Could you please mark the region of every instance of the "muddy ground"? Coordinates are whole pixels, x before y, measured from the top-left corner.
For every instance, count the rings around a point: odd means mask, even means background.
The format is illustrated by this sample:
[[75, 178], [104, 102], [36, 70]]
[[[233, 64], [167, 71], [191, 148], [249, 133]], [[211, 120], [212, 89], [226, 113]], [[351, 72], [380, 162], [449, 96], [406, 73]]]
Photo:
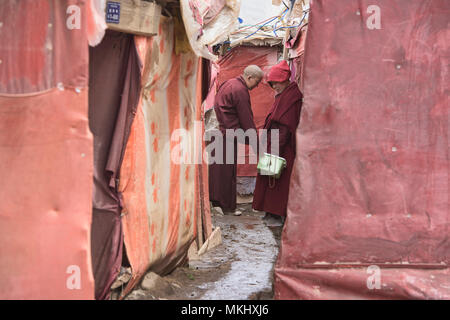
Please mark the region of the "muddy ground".
[[243, 300], [268, 300], [273, 299], [273, 270], [275, 261], [277, 257], [281, 234], [281, 227], [267, 227], [262, 220], [264, 213], [253, 211], [249, 202], [244, 200], [237, 207], [243, 212], [241, 216], [221, 215], [213, 210], [212, 217], [213, 227], [220, 227], [222, 234], [222, 244], [200, 256], [200, 260], [192, 260], [186, 265], [178, 268], [170, 274], [161, 279], [167, 285], [150, 290], [145, 290], [139, 285], [124, 299], [129, 300]]

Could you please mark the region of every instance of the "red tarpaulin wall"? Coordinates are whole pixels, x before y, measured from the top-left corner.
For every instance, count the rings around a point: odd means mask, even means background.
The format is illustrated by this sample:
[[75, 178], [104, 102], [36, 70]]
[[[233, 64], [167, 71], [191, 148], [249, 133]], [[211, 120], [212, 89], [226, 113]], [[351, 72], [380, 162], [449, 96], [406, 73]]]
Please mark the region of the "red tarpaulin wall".
[[449, 236], [450, 188], [449, 134], [450, 32], [449, 28], [450, 2], [446, 0], [423, 1], [419, 0], [367, 0], [356, 1], [316, 0], [311, 3], [311, 12], [305, 51], [304, 80], [304, 103], [297, 135], [297, 156], [291, 183], [287, 218], [283, 232], [281, 248], [275, 271], [275, 295], [277, 299], [396, 298], [417, 298], [450, 299], [450, 247]]
[[[242, 74], [246, 66], [254, 64], [257, 65], [266, 73], [269, 71], [270, 67], [277, 63], [277, 47], [260, 47], [240, 46], [233, 49], [224, 56], [218, 61], [219, 69], [217, 80], [218, 85], [229, 79], [236, 77]], [[262, 128], [267, 114], [274, 101], [274, 92], [266, 82], [262, 81], [258, 87], [250, 91], [251, 101], [255, 124], [258, 129]], [[249, 164], [249, 157], [248, 155], [243, 159], [237, 161], [246, 164], [238, 164], [238, 168], [237, 172], [238, 176], [256, 176], [256, 164]], [[239, 145], [238, 155], [244, 155], [244, 149], [246, 153], [253, 152], [249, 146]]]
[[[90, 232], [92, 208], [93, 143], [88, 124], [88, 48], [86, 20], [89, 15], [85, 2], [73, 0], [61, 1], [20, 1], [4, 0], [0, 7], [0, 20], [2, 24], [0, 35], [0, 182], [0, 299], [92, 299], [94, 295], [94, 284], [91, 267]], [[73, 24], [66, 22], [75, 13]]]

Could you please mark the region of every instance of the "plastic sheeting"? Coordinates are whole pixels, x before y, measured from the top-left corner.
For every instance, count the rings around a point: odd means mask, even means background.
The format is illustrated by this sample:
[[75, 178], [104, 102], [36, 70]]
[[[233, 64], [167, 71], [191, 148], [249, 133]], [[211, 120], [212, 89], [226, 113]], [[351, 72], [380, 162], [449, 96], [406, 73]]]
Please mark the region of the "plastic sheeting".
[[250, 44], [258, 46], [267, 46], [282, 45], [282, 43], [286, 29], [279, 29], [287, 23], [286, 14], [286, 7], [284, 3], [275, 4], [270, 0], [260, 0], [256, 1], [242, 1], [239, 14], [239, 29], [231, 33], [229, 40], [230, 46], [233, 47], [245, 44]]
[[[277, 4], [273, 4], [273, 0], [259, 0], [257, 1], [242, 1], [240, 9], [239, 17], [242, 19], [242, 23], [244, 26], [257, 25], [266, 19], [280, 15], [287, 7], [282, 3]], [[285, 2], [288, 4], [290, 2]]]
[[[217, 62], [219, 69], [217, 76], [217, 86], [227, 80], [238, 76], [242, 74], [246, 66], [253, 64], [258, 65], [266, 74], [271, 67], [277, 63], [277, 59], [278, 51], [277, 47], [262, 47], [241, 46], [232, 49]], [[275, 92], [263, 79], [258, 87], [250, 91], [251, 103], [255, 124], [258, 129], [262, 128], [267, 114], [274, 101]], [[256, 176], [256, 164], [250, 164], [250, 157], [257, 158], [249, 146], [239, 145], [238, 154], [239, 157], [238, 162], [238, 170], [237, 172], [238, 176]]]
[[[201, 60], [192, 52], [176, 55], [174, 51], [174, 21], [162, 17], [158, 35], [150, 38], [135, 37], [141, 61], [144, 61], [142, 97], [132, 127], [121, 170], [120, 187], [124, 201], [124, 214], [123, 218], [124, 234], [127, 255], [132, 268], [133, 276], [124, 291], [125, 296], [149, 269], [159, 274], [167, 274], [186, 260], [188, 249], [197, 234], [197, 221], [202, 218], [202, 198], [203, 191], [202, 187], [208, 177], [200, 178], [201, 165], [185, 163], [178, 164], [172, 159], [179, 160], [176, 156], [181, 155], [181, 159], [194, 155], [194, 140], [196, 133], [201, 135], [202, 127], [194, 124], [194, 120], [200, 120], [202, 79]], [[181, 136], [173, 135], [177, 129], [184, 129], [186, 134]]]
[[198, 55], [213, 61], [217, 61], [217, 56], [213, 55], [209, 48], [214, 45], [226, 40], [229, 34], [238, 28], [238, 18], [241, 2], [241, 0], [180, 0], [182, 16], [189, 41], [194, 52]]
[[424, 1], [420, 0], [334, 1], [317, 0], [312, 2], [305, 53], [304, 78], [304, 103], [297, 135], [297, 156], [291, 181], [287, 220], [283, 231], [281, 249], [275, 270], [275, 295], [277, 299], [415, 298], [426, 299], [450, 299], [449, 193], [450, 189], [449, 134], [449, 91], [450, 75], [448, 66], [450, 61], [448, 18], [450, 14], [450, 4], [447, 0]]
[[85, 18], [80, 20], [79, 28], [67, 29], [66, 22], [70, 16], [67, 12], [68, 6], [77, 5], [82, 17], [86, 16], [86, 2], [73, 0], [63, 1], [15, 1], [5, 0], [0, 7], [0, 21], [2, 25], [0, 35], [0, 163], [0, 175], [2, 182], [0, 193], [0, 299], [92, 299], [94, 295], [94, 284], [91, 267], [90, 235], [93, 167], [92, 137], [88, 125], [88, 44]]
[[91, 0], [89, 1], [87, 25], [88, 33], [88, 41], [90, 46], [94, 46], [98, 45], [101, 41], [105, 34], [105, 30], [107, 29], [107, 25], [105, 21], [106, 0]]

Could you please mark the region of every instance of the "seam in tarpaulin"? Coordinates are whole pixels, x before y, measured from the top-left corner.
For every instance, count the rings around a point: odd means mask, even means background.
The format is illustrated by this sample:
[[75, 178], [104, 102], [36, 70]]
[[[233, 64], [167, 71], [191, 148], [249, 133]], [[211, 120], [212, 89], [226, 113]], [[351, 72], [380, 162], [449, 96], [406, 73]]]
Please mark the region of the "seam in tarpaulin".
[[66, 86], [62, 87], [62, 89], [57, 86], [44, 90], [35, 92], [16, 94], [14, 94], [0, 93], [0, 97], [5, 97], [12, 98], [17, 97], [17, 98], [38, 96], [49, 93], [55, 90], [62, 91], [66, 89], [72, 90], [77, 93], [81, 93], [82, 90], [88, 89], [88, 86], [79, 86], [81, 87], [75, 86]]

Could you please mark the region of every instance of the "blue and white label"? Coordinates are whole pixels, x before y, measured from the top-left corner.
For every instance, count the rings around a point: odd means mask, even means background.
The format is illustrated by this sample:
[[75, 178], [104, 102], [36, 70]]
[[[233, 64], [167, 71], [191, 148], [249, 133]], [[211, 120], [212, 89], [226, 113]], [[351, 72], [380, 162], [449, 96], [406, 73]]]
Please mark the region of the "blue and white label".
[[120, 22], [120, 3], [116, 2], [107, 2], [106, 15], [106, 22], [108, 23], [112, 23], [119, 24]]

